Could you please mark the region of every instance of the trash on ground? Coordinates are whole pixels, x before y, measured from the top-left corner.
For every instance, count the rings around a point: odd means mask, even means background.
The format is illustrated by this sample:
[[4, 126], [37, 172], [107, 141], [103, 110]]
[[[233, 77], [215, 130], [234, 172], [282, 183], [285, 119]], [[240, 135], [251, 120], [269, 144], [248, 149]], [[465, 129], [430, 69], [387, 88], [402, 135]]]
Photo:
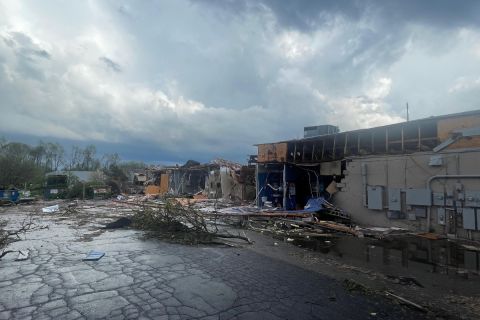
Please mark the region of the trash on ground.
[[83, 260], [84, 261], [97, 261], [102, 258], [105, 254], [105, 252], [98, 251], [92, 250], [87, 255]]
[[29, 257], [29, 251], [27, 250], [19, 250], [18, 253], [18, 257], [14, 260], [19, 261], [23, 261], [28, 259]]
[[58, 212], [59, 210], [59, 205], [58, 204], [51, 206], [42, 208], [42, 212], [45, 213], [51, 213]]
[[385, 291], [385, 295], [388, 297], [391, 297], [397, 300], [402, 304], [404, 304], [414, 308], [422, 312], [427, 312], [427, 309], [411, 301], [399, 296], [387, 291]]
[[124, 217], [122, 217], [117, 220], [113, 222], [106, 224], [106, 226], [102, 228], [107, 229], [117, 229], [127, 227], [131, 225], [132, 223], [132, 219]]
[[357, 236], [362, 237], [364, 236], [376, 238], [380, 239], [389, 236], [404, 234], [405, 234], [409, 231], [405, 229], [397, 227], [360, 227], [358, 226], [354, 228], [357, 232]]
[[372, 294], [373, 292], [373, 290], [358, 282], [352, 279], [345, 279], [343, 283], [344, 286], [347, 291], [354, 292], [359, 292], [365, 294]]
[[415, 285], [423, 288], [424, 286], [414, 278], [412, 277], [396, 276], [390, 275], [386, 275], [386, 278], [391, 281], [399, 284], [406, 285]]

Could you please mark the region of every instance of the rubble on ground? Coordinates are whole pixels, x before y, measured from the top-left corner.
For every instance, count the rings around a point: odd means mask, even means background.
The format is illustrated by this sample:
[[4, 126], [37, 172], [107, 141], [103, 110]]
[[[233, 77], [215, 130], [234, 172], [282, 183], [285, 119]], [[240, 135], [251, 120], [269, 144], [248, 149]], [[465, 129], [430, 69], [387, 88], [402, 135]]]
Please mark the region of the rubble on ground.
[[[395, 297], [400, 297], [416, 304], [421, 307], [431, 307], [423, 300], [407, 295], [403, 289], [418, 293], [430, 286], [423, 278], [418, 276], [397, 274], [371, 270], [370, 266], [352, 266], [344, 261], [326, 262], [317, 256], [313, 256], [314, 252], [302, 248], [317, 249], [305, 245], [306, 240], [321, 244], [318, 249], [334, 252], [338, 243], [343, 239], [367, 243], [370, 250], [380, 249], [382, 243], [388, 243], [396, 237], [410, 236], [416, 238], [412, 234], [401, 228], [373, 228], [357, 226], [348, 220], [335, 217], [330, 220], [324, 220], [315, 212], [288, 212], [271, 208], [258, 208], [246, 203], [239, 205], [224, 199], [205, 199], [161, 197], [147, 197], [140, 195], [124, 195], [120, 200], [116, 199], [108, 201], [53, 201], [40, 203], [31, 210], [40, 219], [51, 219], [68, 224], [75, 228], [87, 222], [90, 229], [81, 236], [80, 241], [88, 241], [104, 232], [120, 232], [113, 229], [122, 228], [132, 228], [144, 230], [146, 235], [183, 244], [215, 244], [232, 245], [224, 239], [237, 238], [242, 240], [234, 245], [249, 243], [257, 238], [251, 235], [260, 233], [271, 236], [270, 245], [273, 250], [283, 250], [287, 247], [301, 247], [303, 252], [312, 253], [308, 257], [309, 263], [326, 265], [330, 262], [337, 271], [350, 274], [348, 278], [362, 284], [361, 276], [380, 283], [389, 289], [391, 299], [400, 303], [409, 303]], [[349, 281], [344, 288], [354, 293], [363, 292], [361, 288]], [[40, 209], [58, 205], [58, 211], [44, 214]], [[238, 226], [258, 232], [243, 232]], [[430, 238], [419, 237], [418, 241], [432, 241]], [[468, 250], [476, 248], [473, 244], [465, 245]], [[377, 292], [387, 293], [376, 288]], [[473, 277], [470, 273], [465, 277]], [[471, 304], [474, 300], [465, 303]], [[132, 230], [125, 232], [136, 232]]]

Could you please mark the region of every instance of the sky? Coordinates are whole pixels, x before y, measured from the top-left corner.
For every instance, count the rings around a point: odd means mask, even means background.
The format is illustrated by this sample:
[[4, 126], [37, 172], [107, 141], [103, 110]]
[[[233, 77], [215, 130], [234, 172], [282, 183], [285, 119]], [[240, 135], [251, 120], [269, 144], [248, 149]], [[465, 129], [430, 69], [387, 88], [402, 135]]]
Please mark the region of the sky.
[[70, 1], [50, 0], [34, 1], [0, 0], [0, 137], [28, 142], [40, 140], [57, 141], [66, 145], [95, 143], [99, 152], [118, 152], [123, 159], [165, 163], [180, 162], [192, 159], [207, 161], [218, 157], [243, 162], [256, 151], [254, 144], [302, 137], [304, 126], [327, 124], [338, 125], [341, 131], [377, 126], [406, 121], [406, 102], [410, 106], [410, 119], [480, 109], [480, 1], [355, 0], [295, 1], [267, 0], [248, 0]]

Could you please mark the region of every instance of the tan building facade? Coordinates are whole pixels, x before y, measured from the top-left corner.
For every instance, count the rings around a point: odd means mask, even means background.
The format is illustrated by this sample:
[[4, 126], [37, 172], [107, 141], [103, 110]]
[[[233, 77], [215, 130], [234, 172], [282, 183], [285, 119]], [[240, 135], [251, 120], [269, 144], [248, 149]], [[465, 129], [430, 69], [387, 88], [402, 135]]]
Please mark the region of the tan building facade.
[[[328, 197], [339, 207], [349, 213], [355, 223], [371, 226], [397, 226], [416, 231], [433, 232], [466, 239], [480, 239], [480, 110], [462, 113], [428, 118], [380, 127], [328, 134], [300, 139], [258, 145], [257, 174], [257, 203], [260, 207], [264, 202], [271, 203], [286, 210], [302, 209], [310, 197]], [[337, 185], [338, 193], [330, 194], [326, 188], [333, 183]]]
[[451, 150], [440, 153], [425, 152], [408, 155], [392, 155], [347, 158], [343, 179], [337, 185], [340, 191], [333, 196], [335, 204], [350, 213], [352, 219], [362, 225], [379, 226], [396, 226], [418, 231], [432, 231], [437, 233], [454, 235], [461, 238], [480, 239], [480, 150]]

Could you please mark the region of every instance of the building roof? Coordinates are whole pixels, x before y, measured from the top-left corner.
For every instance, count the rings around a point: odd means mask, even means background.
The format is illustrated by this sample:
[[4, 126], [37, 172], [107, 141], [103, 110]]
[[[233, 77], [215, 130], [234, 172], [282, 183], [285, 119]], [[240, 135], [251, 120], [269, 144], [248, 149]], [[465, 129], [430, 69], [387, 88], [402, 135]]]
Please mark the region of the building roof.
[[82, 182], [88, 182], [93, 181], [97, 179], [99, 175], [104, 175], [99, 171], [81, 171], [73, 170], [71, 171], [57, 171], [51, 172], [46, 174], [46, 176], [65, 175], [65, 176], [72, 175], [76, 177]]
[[[419, 119], [401, 122], [382, 126], [360, 129], [353, 130], [319, 136], [311, 137], [307, 138], [293, 139], [271, 142], [270, 143], [275, 143], [298, 142], [309, 141], [321, 138], [330, 137], [341, 134], [358, 133], [378, 129], [383, 129], [405, 125], [407, 124], [412, 125], [418, 124], [424, 122], [432, 121], [436, 121], [444, 119], [469, 116], [480, 115], [480, 109], [465, 112], [443, 115], [437, 116], [433, 116], [426, 118]], [[260, 143], [253, 145], [256, 146], [269, 143]]]

